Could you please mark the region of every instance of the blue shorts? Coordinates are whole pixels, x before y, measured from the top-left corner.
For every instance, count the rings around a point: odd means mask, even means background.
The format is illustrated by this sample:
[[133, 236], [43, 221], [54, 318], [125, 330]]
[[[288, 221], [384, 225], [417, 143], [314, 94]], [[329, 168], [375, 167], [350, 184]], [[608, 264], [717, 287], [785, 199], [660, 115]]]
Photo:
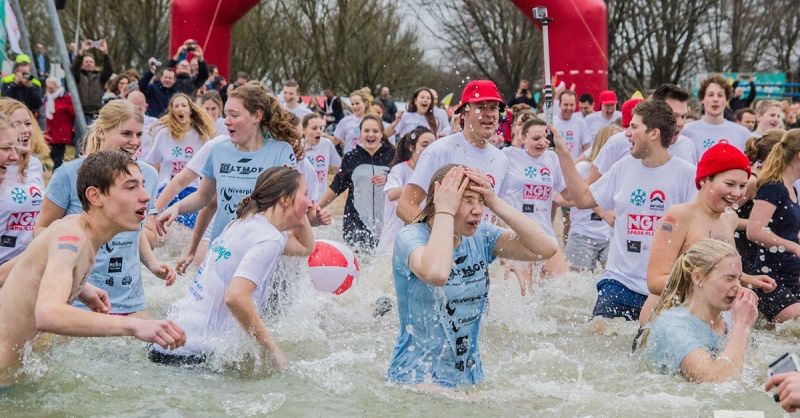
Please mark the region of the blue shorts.
[[648, 296], [639, 294], [629, 289], [616, 280], [604, 278], [597, 283], [596, 287], [598, 291], [597, 301], [592, 313], [592, 317], [599, 316], [609, 318], [623, 317], [627, 320], [638, 320], [641, 309]]

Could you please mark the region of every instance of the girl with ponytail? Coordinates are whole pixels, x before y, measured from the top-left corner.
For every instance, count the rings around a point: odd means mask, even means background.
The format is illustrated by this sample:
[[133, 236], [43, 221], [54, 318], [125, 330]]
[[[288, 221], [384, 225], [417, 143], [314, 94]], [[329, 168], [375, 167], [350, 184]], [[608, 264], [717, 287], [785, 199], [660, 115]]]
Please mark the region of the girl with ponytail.
[[[145, 303], [141, 274], [140, 262], [158, 277], [166, 281], [167, 286], [175, 281], [175, 271], [168, 266], [159, 263], [153, 253], [146, 234], [147, 228], [136, 231], [121, 232], [98, 251], [94, 267], [88, 279], [89, 283], [107, 292], [111, 303], [111, 313], [125, 315], [137, 313], [144, 315]], [[102, 107], [85, 140], [87, 155], [100, 151], [121, 151], [132, 157], [140, 147], [143, 128], [143, 114], [128, 100], [114, 99]], [[64, 163], [55, 171], [45, 193], [40, 214], [34, 232], [34, 236], [64, 216], [83, 212], [77, 188], [77, 173], [86, 156]], [[152, 228], [155, 212], [152, 197], [155, 196], [158, 173], [152, 166], [140, 160], [136, 162], [145, 180], [144, 186], [151, 197], [147, 210], [145, 224]], [[86, 307], [76, 302], [77, 307]]]
[[651, 325], [643, 330], [640, 348], [647, 363], [665, 373], [680, 373], [690, 381], [699, 382], [718, 382], [738, 378], [741, 373], [750, 332], [758, 314], [756, 309], [757, 297], [751, 290], [741, 287], [739, 280], [742, 274], [741, 263], [735, 248], [724, 242], [712, 239], [704, 239], [696, 243], [677, 259], [666, 286], [653, 312]]
[[[154, 362], [166, 364], [195, 364], [204, 362], [209, 356], [220, 350], [231, 350], [231, 341], [242, 341], [242, 337], [254, 338], [265, 351], [270, 354], [277, 369], [283, 371], [288, 365], [287, 359], [261, 320], [261, 313], [265, 311], [270, 293], [270, 282], [280, 255], [307, 256], [313, 250], [314, 239], [306, 213], [313, 203], [307, 198], [308, 187], [302, 175], [296, 169], [285, 167], [271, 167], [260, 174], [250, 195], [240, 200], [235, 210], [235, 218], [214, 241], [186, 296], [171, 307], [169, 316], [186, 331], [187, 343], [180, 349], [169, 351], [156, 346], [151, 346], [148, 356]], [[259, 358], [259, 352], [253, 354]]]
[[780, 141], [772, 148], [761, 169], [757, 184], [758, 188], [746, 230], [748, 239], [759, 246], [759, 255], [755, 260], [755, 268], [763, 273], [769, 274], [777, 283], [777, 287], [773, 292], [765, 293], [759, 290], [755, 293], [759, 296], [759, 310], [772, 322], [780, 323], [800, 316], [800, 241], [797, 236], [800, 231], [800, 207], [795, 184], [800, 177], [800, 129], [793, 129], [784, 133]]

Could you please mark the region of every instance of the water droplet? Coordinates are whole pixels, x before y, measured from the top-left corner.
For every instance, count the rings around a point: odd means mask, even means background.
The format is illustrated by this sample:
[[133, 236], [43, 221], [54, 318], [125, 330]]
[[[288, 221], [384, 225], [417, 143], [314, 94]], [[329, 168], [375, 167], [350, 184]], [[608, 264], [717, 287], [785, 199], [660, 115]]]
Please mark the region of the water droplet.
[[769, 267], [765, 266], [764, 265], [761, 269], [761, 272], [767, 274], [771, 272], [771, 269]]
[[777, 249], [778, 250], [776, 246], [773, 246], [769, 248], [769, 251], [772, 253], [777, 253]]

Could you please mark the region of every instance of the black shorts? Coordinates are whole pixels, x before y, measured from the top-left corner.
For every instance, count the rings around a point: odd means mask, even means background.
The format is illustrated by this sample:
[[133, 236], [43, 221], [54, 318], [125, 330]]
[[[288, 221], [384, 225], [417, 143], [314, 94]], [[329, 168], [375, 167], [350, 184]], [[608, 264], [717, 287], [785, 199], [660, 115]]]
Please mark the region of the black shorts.
[[202, 364], [206, 361], [206, 355], [179, 355], [164, 353], [157, 350], [149, 344], [148, 349], [148, 357], [152, 362], [161, 364], [177, 366], [190, 366]]
[[796, 303], [800, 303], [800, 271], [790, 272], [781, 272], [779, 277], [778, 272], [774, 271], [769, 275], [776, 281], [777, 287], [772, 292], [766, 293], [759, 289], [755, 289], [755, 293], [759, 297], [758, 306], [759, 310], [770, 322], [784, 309]]

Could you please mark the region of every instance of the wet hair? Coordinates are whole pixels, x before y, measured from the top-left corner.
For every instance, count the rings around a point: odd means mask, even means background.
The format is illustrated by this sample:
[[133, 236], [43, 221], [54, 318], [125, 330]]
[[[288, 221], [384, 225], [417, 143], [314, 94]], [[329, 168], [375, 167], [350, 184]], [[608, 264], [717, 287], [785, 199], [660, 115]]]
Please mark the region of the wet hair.
[[324, 119], [321, 115], [315, 112], [313, 112], [304, 116], [302, 120], [302, 125], [303, 129], [307, 129], [309, 122], [313, 119]]
[[612, 125], [607, 125], [598, 130], [591, 148], [590, 155], [588, 159], [589, 162], [594, 162], [603, 146], [604, 146], [610, 137], [615, 134], [624, 131], [620, 126], [615, 124], [610, 124]]
[[588, 93], [583, 93], [585, 94], [580, 95], [579, 100], [578, 98], [579, 103], [585, 103], [594, 104], [594, 99], [592, 95]]
[[131, 82], [130, 78], [125, 74], [119, 74], [110, 81], [109, 87], [109, 91], [115, 95], [119, 95], [118, 88], [119, 90], [119, 84], [122, 79], [128, 80], [129, 84]]
[[774, 145], [764, 162], [758, 179], [757, 188], [769, 182], [780, 182], [782, 173], [791, 163], [800, 151], [800, 129], [792, 129], [785, 132], [779, 142]]
[[[692, 272], [699, 271], [702, 282], [708, 275], [724, 258], [732, 256], [739, 257], [737, 250], [731, 245], [725, 242], [713, 239], [704, 239], [695, 243], [683, 254], [678, 257], [672, 270], [665, 288], [658, 301], [650, 318], [651, 324], [661, 312], [685, 303], [690, 300], [693, 294], [694, 284], [692, 278]], [[649, 328], [644, 328], [639, 349], [646, 345], [650, 330]]]
[[771, 129], [767, 131], [760, 137], [755, 136], [748, 139], [746, 143], [744, 152], [752, 164], [760, 163], [766, 160], [767, 157], [774, 146], [779, 143], [785, 131], [781, 129]]
[[292, 113], [285, 110], [275, 96], [268, 93], [266, 87], [261, 83], [257, 81], [250, 81], [245, 84], [238, 87], [228, 95], [228, 101], [232, 98], [238, 98], [242, 100], [243, 106], [248, 112], [254, 115], [257, 111], [261, 111], [263, 115], [260, 123], [262, 131], [270, 133], [275, 140], [283, 141], [289, 144], [296, 155], [302, 155], [301, 135], [297, 130], [291, 119]]
[[736, 121], [740, 122], [742, 121], [745, 114], [752, 114], [753, 116], [757, 116], [756, 115], [755, 111], [749, 108], [743, 108], [736, 111], [735, 114]]
[[535, 116], [525, 122], [522, 128], [521, 132], [523, 137], [527, 136], [528, 131], [533, 127], [536, 126], [547, 126], [547, 123], [545, 121]]
[[755, 114], [757, 117], [762, 116], [767, 112], [769, 108], [774, 107], [780, 107], [782, 112], [783, 108], [781, 103], [775, 100], [762, 100], [758, 102], [755, 108]]
[[668, 83], [663, 83], [654, 90], [650, 96], [650, 98], [657, 100], [665, 101], [669, 99], [675, 100], [681, 102], [687, 102], [691, 96], [688, 91], [674, 84]]
[[650, 99], [640, 102], [634, 109], [634, 114], [642, 117], [642, 123], [646, 126], [648, 131], [654, 129], [659, 129], [660, 135], [660, 143], [664, 148], [668, 148], [674, 136], [676, 128], [676, 121], [672, 109], [663, 101]]
[[[11, 114], [18, 110], [23, 110], [27, 113], [31, 123], [32, 132], [29, 144], [30, 152], [20, 155], [20, 159], [18, 163], [18, 172], [20, 181], [24, 181], [26, 176], [29, 163], [32, 154], [36, 156], [43, 164], [50, 158], [50, 149], [40, 128], [36, 118], [27, 106], [18, 100], [6, 97], [0, 98], [0, 114], [6, 115], [6, 120], [11, 128], [16, 128], [10, 123]], [[4, 129], [1, 125], [0, 129]]]
[[423, 92], [427, 92], [431, 98], [431, 102], [428, 107], [424, 114], [425, 117], [430, 129], [434, 132], [438, 132], [438, 128], [436, 119], [434, 113], [434, 108], [435, 104], [433, 101], [433, 93], [429, 88], [425, 87], [420, 87], [413, 93], [407, 106], [407, 111], [413, 113], [418, 112], [417, 106], [415, 101], [419, 95]]
[[293, 200], [295, 194], [300, 186], [303, 176], [298, 170], [288, 167], [270, 167], [259, 175], [252, 193], [241, 201], [238, 206], [236, 212], [236, 218], [241, 219], [264, 211], [278, 204], [283, 198]]
[[698, 92], [698, 97], [701, 101], [705, 97], [706, 91], [710, 84], [716, 84], [720, 86], [723, 90], [725, 95], [726, 100], [730, 98], [732, 94], [732, 89], [725, 78], [719, 74], [712, 74], [701, 82]]
[[576, 93], [573, 91], [568, 89], [564, 89], [566, 90], [562, 90], [559, 94], [558, 97], [559, 103], [561, 100], [563, 95], [569, 95], [575, 97], [576, 97]]
[[89, 211], [91, 204], [86, 196], [86, 190], [90, 187], [95, 187], [103, 194], [107, 194], [110, 189], [114, 184], [118, 176], [123, 173], [131, 175], [131, 166], [136, 166], [136, 162], [127, 154], [121, 151], [98, 151], [87, 156], [78, 170], [77, 175], [77, 188], [78, 196], [84, 211]]
[[407, 133], [397, 142], [395, 158], [390, 165], [392, 166], [411, 160], [415, 148], [420, 137], [425, 134], [433, 134], [435, 140], [435, 135], [429, 128], [422, 126], [418, 126], [418, 127]]
[[434, 201], [435, 193], [435, 184], [442, 181], [448, 172], [453, 168], [459, 166], [459, 164], [445, 164], [435, 171], [429, 183], [426, 198], [425, 205], [422, 210], [411, 223], [424, 223], [435, 214], [436, 210]]
[[375, 114], [366, 114], [361, 120], [359, 126], [359, 131], [361, 131], [366, 121], [371, 120], [377, 123], [381, 132], [381, 144], [395, 150], [395, 146], [390, 142], [386, 136], [384, 131], [382, 119]]
[[104, 133], [119, 127], [123, 123], [134, 118], [138, 123], [143, 124], [143, 116], [137, 107], [127, 100], [121, 99], [115, 99], [110, 101], [101, 108], [97, 118], [91, 126], [85, 140], [85, 154], [91, 154], [100, 150], [103, 140], [98, 135], [97, 128], [101, 127]]
[[[187, 95], [183, 93], [176, 93], [171, 98], [169, 102], [167, 113], [159, 119], [156, 125], [166, 127], [170, 132], [170, 134], [174, 140], [181, 141], [192, 128], [198, 133], [202, 143], [216, 135], [216, 130], [214, 122], [205, 110], [199, 106]], [[190, 120], [188, 127], [179, 123], [178, 119], [173, 112], [173, 104], [180, 98], [185, 99], [188, 103], [190, 114], [189, 118]]]

